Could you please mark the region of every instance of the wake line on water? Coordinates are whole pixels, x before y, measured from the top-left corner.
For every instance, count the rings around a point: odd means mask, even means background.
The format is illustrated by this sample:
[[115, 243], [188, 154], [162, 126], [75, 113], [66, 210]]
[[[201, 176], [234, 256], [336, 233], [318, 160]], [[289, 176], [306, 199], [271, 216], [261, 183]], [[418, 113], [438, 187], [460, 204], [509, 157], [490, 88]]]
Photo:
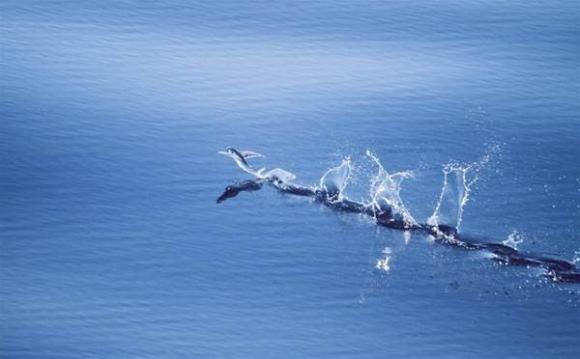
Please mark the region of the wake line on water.
[[[312, 197], [315, 201], [337, 210], [368, 215], [379, 225], [405, 231], [406, 234], [415, 231], [423, 232], [436, 242], [467, 250], [477, 250], [487, 252], [490, 258], [502, 264], [545, 268], [544, 275], [555, 281], [580, 283], [580, 272], [572, 262], [519, 251], [517, 247], [524, 239], [515, 231], [503, 243], [491, 243], [469, 238], [460, 233], [464, 211], [480, 172], [490, 161], [492, 157], [499, 149], [493, 146], [479, 161], [467, 164], [451, 163], [443, 167], [443, 183], [439, 197], [432, 214], [424, 224], [419, 223], [413, 216], [401, 197], [402, 182], [414, 176], [413, 171], [406, 171], [390, 174], [384, 167], [376, 155], [367, 149], [366, 155], [377, 168], [377, 173], [370, 179], [369, 200], [362, 202], [351, 201], [345, 194], [353, 170], [351, 158], [345, 158], [339, 166], [331, 168], [325, 172], [316, 186], [301, 186], [294, 183], [297, 175], [279, 168], [267, 171], [263, 168], [255, 171], [249, 163], [247, 159], [264, 156], [250, 151], [240, 151], [230, 148], [218, 153], [231, 157], [243, 171], [256, 177], [251, 180], [228, 186], [216, 202], [220, 203], [236, 196], [241, 192], [259, 190], [265, 182], [281, 192], [301, 196]], [[377, 264], [376, 268], [385, 271], [390, 270], [390, 251]]]

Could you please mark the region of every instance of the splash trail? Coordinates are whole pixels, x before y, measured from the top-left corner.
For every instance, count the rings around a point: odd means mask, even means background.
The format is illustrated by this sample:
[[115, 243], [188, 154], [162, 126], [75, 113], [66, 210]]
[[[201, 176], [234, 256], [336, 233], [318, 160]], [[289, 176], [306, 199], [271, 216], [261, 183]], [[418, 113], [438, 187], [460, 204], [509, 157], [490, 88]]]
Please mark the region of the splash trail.
[[[367, 156], [379, 169], [371, 184], [369, 203], [358, 202], [349, 199], [343, 194], [351, 175], [351, 159], [346, 157], [339, 166], [330, 169], [322, 176], [317, 186], [303, 186], [294, 183], [296, 176], [288, 171], [278, 168], [267, 171], [263, 168], [256, 171], [249, 163], [249, 159], [263, 156], [253, 151], [239, 151], [231, 147], [218, 153], [231, 157], [242, 170], [256, 178], [227, 186], [216, 202], [220, 203], [245, 191], [255, 191], [261, 189], [264, 184], [268, 184], [280, 192], [298, 196], [310, 197], [316, 202], [338, 211], [362, 214], [372, 218], [377, 225], [398, 230], [422, 233], [429, 236], [437, 243], [465, 250], [486, 252], [492, 260], [506, 265], [543, 268], [546, 277], [556, 282], [580, 283], [580, 271], [572, 262], [542, 255], [518, 250], [512, 240], [499, 243], [482, 241], [459, 233], [463, 215], [463, 210], [468, 201], [471, 188], [478, 178], [469, 178], [469, 171], [473, 169], [477, 170], [490, 159], [488, 155], [476, 163], [466, 166], [462, 166], [455, 164], [446, 166], [443, 171], [444, 175], [443, 187], [433, 214], [425, 223], [417, 222], [406, 207], [400, 195], [401, 183], [407, 178], [413, 176], [411, 172], [388, 173], [375, 155], [367, 150]], [[445, 213], [453, 214], [446, 218]]]

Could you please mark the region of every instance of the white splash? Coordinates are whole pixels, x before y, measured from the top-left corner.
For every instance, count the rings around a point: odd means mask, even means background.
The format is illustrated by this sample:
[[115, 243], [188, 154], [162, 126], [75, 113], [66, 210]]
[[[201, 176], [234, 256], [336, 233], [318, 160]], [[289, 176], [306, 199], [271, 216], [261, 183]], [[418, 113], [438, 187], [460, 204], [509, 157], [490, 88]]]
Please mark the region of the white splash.
[[280, 181], [284, 183], [290, 183], [296, 179], [296, 175], [288, 171], [278, 168], [267, 171], [263, 168], [256, 172], [256, 177], [260, 179], [275, 180]]
[[376, 264], [375, 267], [376, 268], [385, 272], [388, 272], [390, 269], [390, 261], [392, 252], [391, 248], [387, 247], [381, 253], [385, 256], [382, 258], [378, 259]]
[[445, 166], [443, 170], [444, 175], [443, 186], [437, 204], [433, 213], [426, 223], [433, 225], [444, 224], [453, 226], [459, 232], [462, 220], [464, 209], [469, 200], [472, 185], [477, 181], [477, 177], [469, 178], [468, 173], [471, 168], [470, 166], [463, 167], [457, 164], [450, 164]]
[[452, 225], [459, 233], [461, 226], [465, 207], [469, 201], [473, 185], [478, 181], [478, 174], [483, 167], [490, 161], [493, 154], [499, 151], [499, 147], [494, 145], [479, 161], [465, 165], [454, 163], [450, 163], [443, 168], [444, 177], [442, 189], [437, 203], [433, 213], [426, 222], [434, 226], [441, 224]]
[[338, 194], [338, 198], [340, 201], [341, 196], [349, 181], [351, 172], [352, 165], [350, 157], [346, 157], [339, 166], [330, 169], [320, 178], [319, 188], [330, 194]]
[[391, 210], [394, 216], [399, 218], [409, 225], [414, 225], [418, 223], [413, 217], [402, 201], [400, 194], [402, 182], [408, 178], [412, 178], [414, 174], [410, 171], [400, 172], [390, 175], [384, 168], [377, 157], [371, 151], [367, 150], [366, 155], [375, 163], [378, 168], [378, 173], [372, 178], [370, 190], [371, 204], [374, 208], [378, 210], [387, 208]]
[[509, 234], [507, 239], [501, 242], [504, 244], [518, 250], [518, 246], [524, 242], [524, 237], [517, 230], [513, 230], [511, 234]]

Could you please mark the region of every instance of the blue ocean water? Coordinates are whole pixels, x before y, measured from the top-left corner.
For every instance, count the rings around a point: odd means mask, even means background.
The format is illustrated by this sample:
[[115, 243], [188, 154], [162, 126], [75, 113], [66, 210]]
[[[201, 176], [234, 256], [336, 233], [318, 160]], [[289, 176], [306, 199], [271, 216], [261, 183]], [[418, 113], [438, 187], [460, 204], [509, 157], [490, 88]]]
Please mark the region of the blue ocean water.
[[[379, 228], [361, 216], [337, 213], [307, 199], [284, 196], [269, 188], [243, 194], [219, 205], [214, 202], [226, 185], [248, 177], [217, 152], [229, 145], [266, 154], [266, 166], [283, 168], [297, 174], [296, 183], [315, 184], [326, 170], [350, 155], [355, 167], [346, 195], [359, 201], [367, 198], [373, 167], [364, 154], [370, 148], [389, 171], [413, 170], [414, 178], [405, 181], [400, 195], [415, 218], [424, 221], [432, 214], [442, 186], [442, 167], [450, 162], [469, 163], [489, 154], [490, 160], [478, 174], [463, 215], [462, 231], [497, 243], [517, 234], [524, 239], [519, 248], [572, 260], [580, 256], [580, 4], [576, 1], [413, 1], [230, 1], [119, 1], [104, 2], [4, 0], [0, 8], [0, 358], [181, 358], [576, 357], [580, 352], [580, 286], [550, 283], [535, 269], [504, 267], [480, 255], [433, 244], [425, 237]], [[390, 252], [389, 270], [376, 266]]]

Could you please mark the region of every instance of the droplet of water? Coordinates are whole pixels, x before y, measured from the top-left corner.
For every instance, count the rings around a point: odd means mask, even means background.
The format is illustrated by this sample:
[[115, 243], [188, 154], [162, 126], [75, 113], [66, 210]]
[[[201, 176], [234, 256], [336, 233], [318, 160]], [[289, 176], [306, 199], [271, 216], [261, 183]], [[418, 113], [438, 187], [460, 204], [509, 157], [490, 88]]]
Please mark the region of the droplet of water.
[[382, 255], [383, 253], [384, 257], [377, 260], [375, 267], [376, 268], [385, 272], [388, 272], [390, 269], [390, 263], [391, 255], [392, 251], [390, 247], [386, 247], [382, 250]]
[[375, 266], [376, 268], [385, 272], [387, 272], [390, 270], [390, 266], [389, 261], [390, 263], [390, 257], [387, 256], [387, 257], [377, 260], [376, 266]]

